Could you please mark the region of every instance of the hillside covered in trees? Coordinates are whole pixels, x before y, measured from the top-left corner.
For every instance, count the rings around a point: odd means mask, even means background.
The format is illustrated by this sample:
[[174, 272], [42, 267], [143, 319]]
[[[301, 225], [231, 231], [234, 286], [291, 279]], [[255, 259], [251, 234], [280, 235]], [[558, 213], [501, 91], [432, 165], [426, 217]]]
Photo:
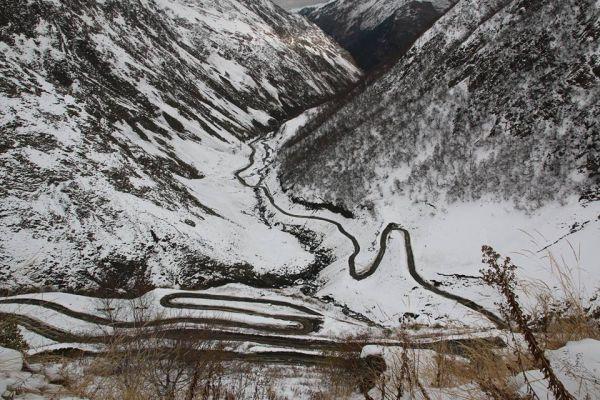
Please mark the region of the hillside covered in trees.
[[598, 5], [594, 1], [462, 0], [434, 25], [388, 73], [354, 97], [326, 108], [287, 143], [280, 155], [280, 178], [283, 186], [310, 198], [316, 194], [334, 203], [343, 203], [351, 209], [387, 195], [437, 204], [486, 198], [511, 201], [519, 208], [534, 209], [551, 201], [577, 196], [583, 201], [598, 200], [600, 177], [599, 99], [600, 61], [597, 44], [600, 33]]

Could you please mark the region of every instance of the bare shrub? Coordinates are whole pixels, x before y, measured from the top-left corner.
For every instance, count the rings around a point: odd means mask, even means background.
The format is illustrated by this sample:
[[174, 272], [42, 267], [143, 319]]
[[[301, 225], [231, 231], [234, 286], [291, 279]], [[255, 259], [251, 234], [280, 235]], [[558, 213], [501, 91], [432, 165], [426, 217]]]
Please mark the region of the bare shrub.
[[[167, 325], [164, 315], [154, 313], [150, 298], [142, 297], [126, 302], [112, 299], [99, 299], [97, 308], [101, 314], [110, 323], [97, 326], [105, 345], [101, 356], [86, 360], [83, 364], [83, 373], [75, 379], [70, 379], [76, 391], [81, 395], [93, 400], [144, 399], [176, 400], [180, 399], [191, 400], [209, 397], [200, 397], [200, 393], [212, 393], [215, 379], [221, 369], [222, 347], [205, 340], [196, 340], [176, 334], [177, 330], [186, 331], [186, 324]], [[130, 321], [126, 326], [123, 321]]]
[[482, 250], [483, 254], [483, 262], [488, 265], [488, 270], [482, 270], [483, 280], [489, 285], [497, 288], [504, 298], [504, 302], [502, 305], [502, 311], [508, 321], [516, 325], [527, 344], [529, 351], [536, 362], [537, 366], [543, 373], [545, 378], [548, 379], [550, 389], [557, 400], [571, 400], [575, 398], [566, 390], [564, 385], [556, 375], [550, 363], [538, 341], [530, 325], [532, 319], [530, 315], [526, 314], [519, 302], [516, 293], [517, 280], [515, 272], [517, 268], [508, 256], [502, 261], [500, 255], [488, 246], [483, 246]]

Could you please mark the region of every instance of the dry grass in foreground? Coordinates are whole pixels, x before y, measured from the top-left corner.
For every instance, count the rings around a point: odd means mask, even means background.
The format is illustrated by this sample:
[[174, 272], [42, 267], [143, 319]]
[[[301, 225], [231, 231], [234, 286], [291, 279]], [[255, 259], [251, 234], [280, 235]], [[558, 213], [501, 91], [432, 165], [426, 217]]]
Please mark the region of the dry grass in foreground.
[[[379, 379], [374, 390], [363, 398], [368, 399], [398, 400], [402, 399], [529, 400], [540, 398], [533, 386], [546, 386], [549, 397], [559, 400], [569, 400], [578, 398], [568, 390], [555, 369], [563, 365], [553, 366], [545, 351], [559, 349], [569, 342], [592, 338], [600, 341], [600, 328], [589, 307], [584, 306], [570, 271], [561, 266], [551, 257], [552, 266], [560, 276], [562, 293], [543, 286], [537, 285], [536, 304], [531, 311], [526, 311], [519, 301], [516, 289], [522, 289], [516, 275], [518, 269], [508, 257], [504, 259], [489, 246], [483, 246], [483, 261], [487, 268], [481, 271], [483, 282], [499, 291], [503, 300], [499, 305], [502, 315], [511, 328], [506, 334], [506, 345], [503, 349], [486, 340], [476, 340], [451, 349], [446, 342], [431, 350], [409, 350], [415, 347], [405, 336], [406, 344], [402, 349], [386, 352], [387, 370]], [[586, 399], [600, 398], [600, 382], [592, 376], [577, 376], [575, 371], [568, 371], [571, 379], [592, 388], [593, 394], [588, 393]], [[531, 371], [541, 371], [542, 381], [531, 382]]]
[[[511, 328], [505, 334], [505, 347], [499, 347], [497, 342], [481, 339], [458, 344], [444, 341], [432, 349], [422, 350], [404, 333], [398, 333], [405, 345], [395, 348], [386, 348], [382, 355], [349, 362], [341, 369], [339, 354], [329, 354], [324, 363], [314, 366], [282, 366], [232, 359], [225, 343], [167, 335], [158, 327], [150, 327], [148, 321], [160, 320], [161, 315], [147, 315], [148, 305], [133, 301], [128, 310], [118, 310], [108, 299], [100, 308], [107, 311], [106, 317], [118, 321], [123, 313], [134, 316], [136, 328], [124, 330], [104, 327], [108, 339], [107, 351], [100, 356], [70, 362], [65, 380], [73, 393], [91, 400], [341, 400], [461, 399], [470, 400], [533, 400], [539, 398], [536, 389], [542, 384], [556, 400], [568, 400], [578, 398], [569, 389], [547, 355], [547, 351], [560, 348], [568, 342], [591, 338], [600, 340], [599, 325], [581, 299], [569, 273], [554, 264], [561, 275], [562, 293], [557, 294], [548, 288], [537, 286], [535, 306], [526, 311], [516, 293], [523, 288], [517, 280], [517, 268], [509, 258], [504, 259], [489, 246], [483, 249], [483, 259], [486, 269], [482, 270], [482, 280], [502, 294], [501, 313]], [[596, 387], [600, 399], [600, 383], [588, 376], [573, 376], [583, 383]], [[0, 340], [14, 330], [10, 324], [0, 330]], [[532, 382], [530, 371], [539, 371], [542, 377]], [[352, 342], [361, 339], [368, 343], [369, 338], [353, 338]]]

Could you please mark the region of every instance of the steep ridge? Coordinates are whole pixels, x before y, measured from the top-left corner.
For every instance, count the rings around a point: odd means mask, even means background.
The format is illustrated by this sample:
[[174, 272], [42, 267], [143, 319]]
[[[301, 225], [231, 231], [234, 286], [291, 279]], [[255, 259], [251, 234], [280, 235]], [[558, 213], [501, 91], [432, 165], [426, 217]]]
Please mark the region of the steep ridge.
[[415, 44], [390, 72], [340, 108], [327, 111], [299, 132], [287, 145], [282, 154], [281, 178], [284, 185], [308, 193], [315, 191], [338, 205], [340, 201], [353, 208], [388, 191], [394, 196], [435, 203], [480, 199], [487, 196], [501, 200], [512, 200], [523, 208], [536, 208], [554, 199], [562, 199], [575, 194], [588, 201], [598, 199], [600, 144], [597, 114], [599, 110], [598, 5], [593, 2], [498, 1], [465, 1], [460, 2]]
[[[488, 243], [520, 265], [519, 277], [537, 282], [543, 276], [544, 285], [560, 287], [560, 275], [553, 260], [560, 260], [560, 268], [581, 271], [581, 275], [572, 277], [582, 298], [591, 299], [599, 286], [600, 276], [596, 267], [600, 234], [600, 126], [597, 116], [600, 111], [600, 66], [599, 61], [600, 11], [595, 1], [462, 0], [438, 20], [389, 71], [353, 96], [327, 107], [294, 132], [278, 152], [277, 178], [286, 196], [307, 203], [329, 203], [353, 213], [355, 220], [343, 224], [356, 235], [364, 250], [374, 245], [371, 241], [391, 222], [401, 223], [411, 234], [416, 265], [422, 277], [466, 298], [491, 299], [494, 295], [477, 278], [481, 265], [481, 246]], [[360, 306], [341, 286], [331, 293], [337, 300]], [[334, 285], [344, 277], [332, 269], [327, 281]], [[477, 301], [489, 308], [494, 301]]]
[[298, 12], [319, 26], [352, 54], [361, 68], [368, 71], [372, 70], [385, 64], [392, 64], [409, 49], [416, 39], [428, 29], [457, 1], [455, 0], [416, 1], [410, 0], [336, 0], [325, 4], [303, 8]]
[[[306, 20], [289, 14], [267, 0], [236, 0], [162, 1], [10, 0], [0, 3], [0, 117], [0, 280], [3, 289], [48, 286], [74, 290], [105, 288], [120, 289], [157, 285], [199, 286], [261, 276], [293, 275], [310, 263], [312, 258], [291, 235], [263, 227], [252, 213], [257, 204], [254, 194], [231, 184], [231, 171], [245, 160], [240, 141], [266, 131], [297, 110], [324, 99], [351, 84], [360, 74], [342, 49]], [[269, 255], [261, 247], [273, 242], [285, 242], [283, 255]], [[246, 231], [253, 231], [263, 241], [255, 242]]]

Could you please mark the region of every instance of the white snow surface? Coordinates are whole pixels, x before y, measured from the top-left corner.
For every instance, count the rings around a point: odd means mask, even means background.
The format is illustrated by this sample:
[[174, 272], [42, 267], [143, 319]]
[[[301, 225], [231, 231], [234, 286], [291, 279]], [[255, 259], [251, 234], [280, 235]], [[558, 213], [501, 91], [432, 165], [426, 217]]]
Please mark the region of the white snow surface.
[[[52, 400], [56, 399], [67, 400], [83, 400], [69, 395], [63, 387], [50, 383], [50, 380], [46, 374], [34, 372], [27, 372], [23, 370], [24, 366], [23, 354], [15, 350], [0, 347], [0, 395], [3, 399], [24, 400]], [[58, 376], [56, 371], [48, 371], [48, 375], [54, 378]]]
[[[547, 351], [546, 355], [550, 361], [553, 369], [567, 390], [577, 399], [597, 399], [600, 395], [600, 382], [598, 378], [600, 375], [600, 341], [591, 339], [586, 339], [581, 341], [567, 343], [567, 345], [557, 350]], [[543, 376], [542, 372], [537, 371], [528, 371], [526, 375], [534, 390], [540, 400], [550, 400], [555, 397], [548, 388], [548, 382]], [[522, 375], [515, 378], [516, 382], [521, 388], [523, 394], [528, 393]]]
[[21, 353], [15, 350], [2, 347], [0, 347], [0, 371], [20, 371], [23, 367], [23, 357]]

